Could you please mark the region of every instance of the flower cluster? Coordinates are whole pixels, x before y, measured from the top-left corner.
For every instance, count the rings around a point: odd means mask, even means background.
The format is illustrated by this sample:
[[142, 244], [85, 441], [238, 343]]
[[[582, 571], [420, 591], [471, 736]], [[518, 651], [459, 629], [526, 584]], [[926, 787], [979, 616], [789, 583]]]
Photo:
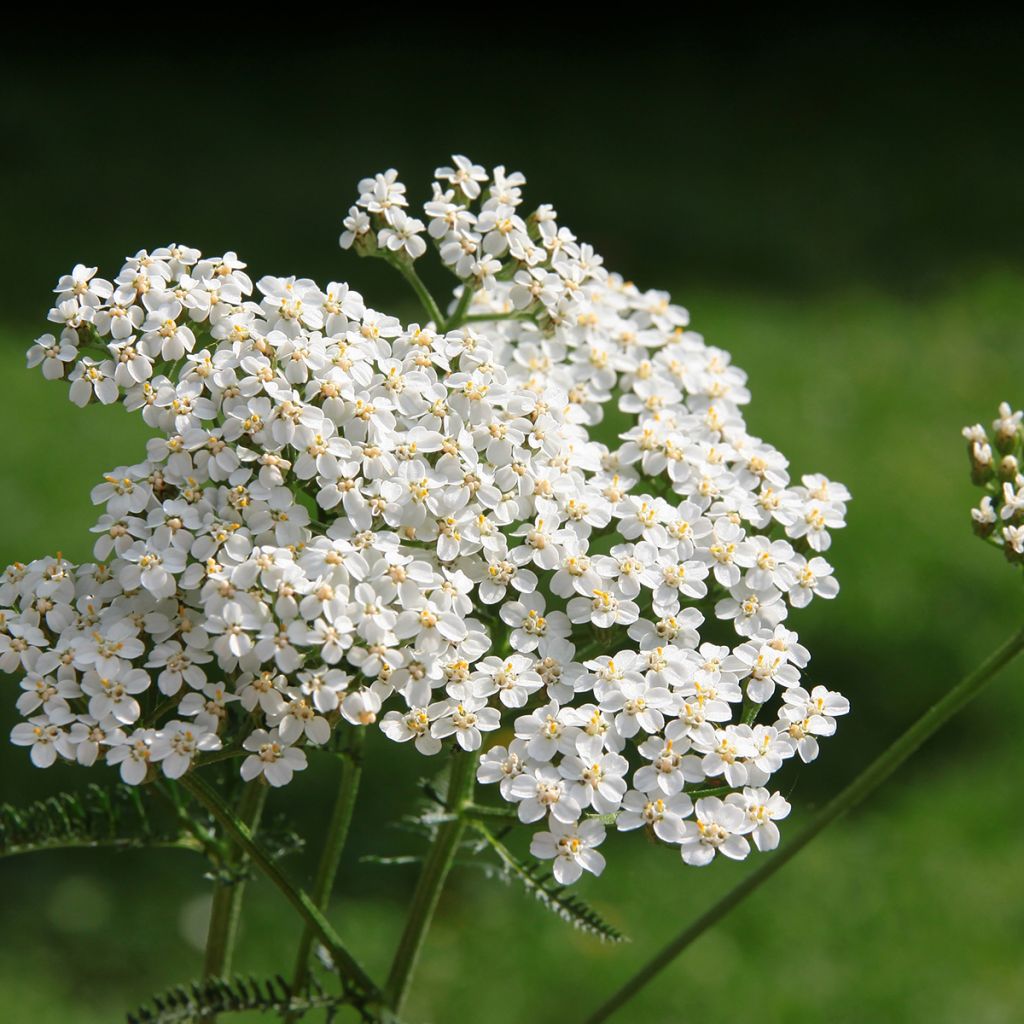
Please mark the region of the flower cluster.
[[[14, 743], [30, 746], [34, 763], [106, 761], [130, 784], [238, 756], [242, 776], [282, 786], [340, 729], [376, 724], [388, 738], [431, 755], [452, 744], [479, 755], [478, 780], [495, 786], [524, 823], [544, 822], [531, 847], [564, 882], [600, 868], [604, 824], [649, 831], [694, 864], [773, 847], [789, 804], [766, 786], [786, 759], [812, 760], [849, 706], [843, 696], [805, 681], [809, 654], [786, 624], [789, 611], [838, 592], [825, 552], [845, 516], [848, 491], [820, 474], [792, 481], [784, 455], [745, 429], [746, 378], [723, 350], [707, 344], [665, 292], [640, 290], [613, 273], [545, 207], [520, 213], [524, 177], [457, 158], [439, 171], [422, 221], [409, 214], [405, 188], [393, 170], [365, 180], [344, 224], [341, 245], [394, 264], [423, 298], [429, 320], [408, 324], [371, 308], [345, 284], [268, 276], [253, 284], [235, 253], [211, 259], [181, 244], [136, 253], [110, 282], [82, 265], [58, 282], [53, 331], [36, 341], [28, 360], [49, 378], [68, 380], [73, 403], [122, 403], [155, 430], [143, 461], [114, 469], [92, 493], [101, 507], [93, 563], [77, 566], [58, 556], [10, 566], [0, 585], [0, 668], [22, 676]], [[414, 270], [431, 245], [458, 281], [445, 313], [438, 308]]]
[[998, 415], [992, 423], [991, 439], [982, 424], [965, 427], [962, 432], [967, 442], [972, 482], [986, 491], [978, 505], [971, 510], [973, 528], [977, 535], [1001, 548], [1007, 560], [1014, 564], [1024, 564], [1024, 474], [1020, 471], [1024, 448], [1023, 413], [1012, 409], [1009, 403], [1004, 402], [999, 405]]

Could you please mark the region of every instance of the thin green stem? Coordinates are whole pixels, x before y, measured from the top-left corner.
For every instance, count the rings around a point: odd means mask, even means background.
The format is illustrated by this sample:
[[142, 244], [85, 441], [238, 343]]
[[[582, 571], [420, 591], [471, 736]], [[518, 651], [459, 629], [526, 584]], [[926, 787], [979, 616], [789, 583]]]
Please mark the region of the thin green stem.
[[[347, 838], [360, 783], [365, 732], [362, 728], [352, 729], [348, 749], [341, 754], [341, 778], [314, 881], [311, 896], [314, 903], [322, 912], [327, 910], [341, 857]], [[313, 927], [307, 921], [300, 938], [291, 987], [293, 992], [301, 992], [309, 977], [309, 960], [315, 936]], [[290, 1013], [286, 1019], [287, 1023], [297, 1020], [298, 1016]]]
[[464, 809], [464, 813], [469, 817], [487, 820], [518, 820], [518, 814], [512, 806], [492, 806], [473, 803], [468, 803]]
[[293, 884], [261, 846], [255, 842], [249, 829], [213, 789], [194, 772], [183, 777], [180, 784], [208, 809], [266, 877], [274, 884], [304, 920], [310, 924], [315, 935], [329, 951], [339, 972], [359, 986], [365, 994], [376, 997], [380, 994], [376, 985], [348, 950], [329, 922], [307, 893]]
[[456, 307], [452, 314], [443, 325], [443, 330], [446, 332], [453, 330], [463, 323], [468, 309], [477, 290], [466, 281], [463, 284], [462, 294]]
[[608, 1019], [708, 929], [714, 925], [784, 866], [829, 825], [855, 807], [887, 779], [942, 726], [953, 717], [983, 689], [988, 682], [1024, 649], [1024, 629], [1006, 641], [915, 722], [848, 785], [819, 811], [802, 830], [722, 898], [665, 945], [649, 962], [585, 1020], [584, 1024], [600, 1024]]
[[385, 988], [385, 1003], [397, 1015], [401, 1012], [424, 941], [465, 827], [465, 809], [472, 799], [478, 755], [454, 748], [451, 761], [451, 772], [445, 806], [452, 816], [438, 826], [433, 842], [428, 852], [412, 898], [405, 926], [396, 951]]
[[504, 313], [484, 313], [467, 315], [462, 318], [461, 323], [503, 321], [527, 321], [536, 322], [536, 314], [524, 311], [520, 312]]
[[240, 747], [236, 748], [225, 748], [205, 755], [194, 763], [196, 767], [201, 768], [227, 760], [238, 758], [246, 755], [247, 751]]
[[445, 320], [434, 298], [415, 270], [411, 262], [400, 257], [394, 256], [388, 256], [387, 261], [398, 270], [407, 281], [415, 292], [428, 316], [440, 329]]
[[[221, 978], [230, 974], [242, 903], [246, 884], [245, 871], [247, 858], [244, 850], [237, 843], [232, 843], [226, 862], [222, 866], [224, 875], [215, 885], [208, 928], [203, 968], [203, 980]], [[247, 783], [243, 791], [236, 813], [237, 818], [254, 834], [257, 830], [266, 796], [266, 787], [257, 783]], [[215, 1014], [202, 1017], [205, 1024], [211, 1024], [217, 1019]]]

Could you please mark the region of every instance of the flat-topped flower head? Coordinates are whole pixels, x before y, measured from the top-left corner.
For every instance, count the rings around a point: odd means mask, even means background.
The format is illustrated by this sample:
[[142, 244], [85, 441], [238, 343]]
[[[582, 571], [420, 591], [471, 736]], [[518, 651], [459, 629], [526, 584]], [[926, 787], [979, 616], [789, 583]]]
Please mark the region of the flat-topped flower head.
[[[437, 170], [421, 214], [395, 169], [365, 178], [343, 222], [341, 246], [396, 267], [424, 304], [424, 317], [411, 323], [370, 306], [348, 284], [288, 276], [251, 277], [236, 253], [210, 258], [180, 243], [137, 253], [109, 278], [81, 264], [58, 281], [48, 332], [29, 351], [29, 365], [66, 384], [76, 405], [123, 403], [156, 433], [135, 465], [118, 467], [96, 485], [95, 561], [77, 566], [50, 556], [9, 567], [0, 584], [0, 669], [21, 675], [13, 740], [42, 768], [58, 761], [114, 765], [129, 784], [182, 775], [235, 756], [242, 777], [282, 787], [346, 730], [374, 729], [430, 758], [455, 748], [479, 761], [478, 778], [538, 831], [532, 847], [564, 884], [604, 866], [597, 848], [609, 823], [678, 847], [690, 865], [773, 847], [789, 805], [768, 784], [784, 764], [811, 760], [849, 704], [808, 675], [809, 654], [790, 627], [790, 612], [838, 593], [828, 549], [851, 500], [845, 487], [818, 473], [792, 478], [786, 456], [747, 431], [742, 411], [751, 398], [745, 373], [692, 327], [689, 313], [663, 291], [644, 291], [618, 276], [546, 206], [524, 207], [525, 177], [459, 156]], [[1017, 472], [1021, 416], [1006, 407], [988, 436], [980, 426], [968, 432], [973, 471], [991, 487], [975, 516], [976, 528], [1024, 559], [1024, 481]], [[432, 298], [415, 268], [432, 253], [457, 281], [448, 302]]]

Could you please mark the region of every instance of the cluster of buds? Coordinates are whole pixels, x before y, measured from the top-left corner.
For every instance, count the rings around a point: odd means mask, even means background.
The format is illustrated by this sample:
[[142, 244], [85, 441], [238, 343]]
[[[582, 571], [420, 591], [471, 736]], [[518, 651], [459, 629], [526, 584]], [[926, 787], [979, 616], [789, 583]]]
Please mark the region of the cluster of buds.
[[972, 482], [986, 492], [977, 506], [971, 509], [972, 524], [976, 534], [989, 542], [1001, 547], [1008, 561], [1017, 564], [1024, 564], [1024, 474], [1020, 473], [1024, 435], [1021, 424], [1024, 413], [1013, 410], [1009, 403], [1002, 402], [991, 428], [991, 437], [981, 424], [965, 427], [962, 432], [967, 442]]

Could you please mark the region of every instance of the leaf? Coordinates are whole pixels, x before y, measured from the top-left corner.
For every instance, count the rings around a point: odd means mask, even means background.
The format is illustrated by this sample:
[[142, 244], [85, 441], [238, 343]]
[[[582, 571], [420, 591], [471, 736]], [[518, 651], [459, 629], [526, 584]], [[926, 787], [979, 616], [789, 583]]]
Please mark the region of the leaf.
[[603, 941], [618, 943], [628, 941], [627, 937], [607, 922], [587, 903], [556, 881], [550, 873], [538, 862], [526, 864], [521, 861], [480, 821], [472, 821], [472, 826], [499, 857], [500, 867], [496, 874], [505, 881], [516, 880], [535, 898], [544, 906], [578, 929], [597, 936]]
[[50, 849], [74, 847], [112, 847], [125, 849], [158, 846], [201, 850], [198, 840], [180, 825], [156, 823], [136, 788], [120, 784], [107, 787], [91, 784], [79, 793], [63, 792], [19, 808], [8, 804], [0, 805], [0, 857]]
[[146, 1005], [126, 1015], [127, 1024], [187, 1024], [221, 1014], [254, 1011], [281, 1013], [289, 1012], [297, 1019], [314, 1010], [326, 1010], [326, 1021], [333, 1021], [339, 1008], [351, 1004], [368, 1020], [365, 1007], [349, 993], [330, 994], [313, 978], [297, 991], [281, 976], [261, 980], [236, 976], [230, 979], [213, 978], [185, 985], [179, 985], [152, 997]]

